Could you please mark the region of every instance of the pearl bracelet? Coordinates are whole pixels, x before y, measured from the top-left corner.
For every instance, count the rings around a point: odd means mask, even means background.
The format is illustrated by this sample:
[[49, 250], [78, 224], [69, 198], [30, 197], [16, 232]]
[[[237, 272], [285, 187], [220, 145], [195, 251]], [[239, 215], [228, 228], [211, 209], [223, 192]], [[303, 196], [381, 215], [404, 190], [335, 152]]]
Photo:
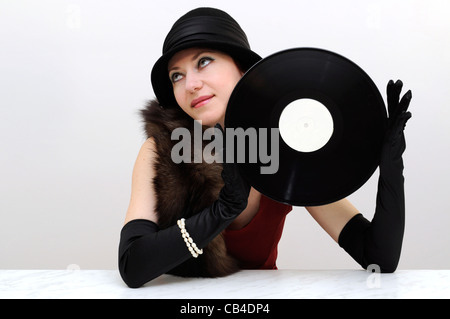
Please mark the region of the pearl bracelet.
[[177, 223], [179, 228], [180, 228], [183, 239], [185, 242], [188, 249], [194, 258], [197, 258], [199, 254], [200, 255], [203, 254], [203, 249], [199, 249], [190, 236], [185, 227], [185, 219], [183, 218], [177, 221]]

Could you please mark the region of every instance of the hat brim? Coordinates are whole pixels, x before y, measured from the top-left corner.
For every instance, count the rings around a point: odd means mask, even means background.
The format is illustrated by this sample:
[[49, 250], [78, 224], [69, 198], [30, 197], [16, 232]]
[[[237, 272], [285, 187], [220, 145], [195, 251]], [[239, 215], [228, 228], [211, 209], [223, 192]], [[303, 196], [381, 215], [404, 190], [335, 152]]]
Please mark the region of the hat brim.
[[161, 106], [166, 107], [174, 107], [178, 105], [175, 99], [173, 92], [172, 84], [169, 77], [168, 70], [168, 62], [173, 56], [175, 54], [185, 49], [196, 47], [207, 48], [218, 50], [229, 55], [238, 63], [239, 67], [243, 69], [244, 72], [251, 68], [255, 64], [262, 59], [258, 54], [249, 49], [223, 42], [199, 41], [193, 41], [176, 47], [162, 55], [156, 62], [153, 67], [151, 73], [151, 81], [155, 95]]

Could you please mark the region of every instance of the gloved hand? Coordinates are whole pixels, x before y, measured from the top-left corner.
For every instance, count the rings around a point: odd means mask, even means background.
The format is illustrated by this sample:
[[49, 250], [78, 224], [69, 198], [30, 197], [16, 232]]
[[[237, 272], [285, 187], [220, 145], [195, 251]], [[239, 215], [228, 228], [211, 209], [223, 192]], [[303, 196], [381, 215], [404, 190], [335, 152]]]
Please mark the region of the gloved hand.
[[404, 191], [403, 162], [402, 155], [406, 146], [404, 134], [404, 129], [407, 121], [411, 117], [411, 113], [407, 111], [412, 97], [411, 91], [407, 92], [400, 101], [400, 94], [403, 84], [400, 80], [394, 83], [391, 79], [387, 87], [387, 97], [389, 117], [387, 130], [381, 152], [380, 171], [377, 194], [375, 213], [371, 223], [360, 214], [352, 218], [341, 231], [338, 242], [364, 269], [373, 264], [377, 265], [382, 272], [394, 272], [399, 262], [403, 238], [405, 221], [405, 204]]
[[[224, 186], [219, 195], [219, 202], [226, 207], [230, 212], [228, 213], [235, 213], [239, 214], [246, 208], [250, 190], [250, 186], [245, 179], [242, 178], [239, 172], [237, 165], [234, 163], [226, 163], [226, 144], [225, 133], [220, 124], [216, 124], [215, 129], [221, 132], [223, 139], [223, 148], [222, 152], [223, 160], [223, 167], [222, 178], [224, 182]], [[220, 134], [217, 134], [220, 138]]]
[[[182, 237], [180, 230], [176, 224], [161, 230], [156, 224], [149, 220], [139, 219], [128, 222], [122, 229], [119, 247], [119, 271], [124, 281], [131, 287], [138, 287], [155, 278], [176, 268], [176, 272], [194, 276], [202, 275], [201, 265], [197, 262], [186, 264], [183, 270], [178, 267], [192, 257]], [[250, 187], [241, 177], [235, 164], [231, 163], [223, 163], [223, 169], [222, 176], [224, 183], [217, 200], [210, 206], [199, 212], [188, 212], [185, 222], [186, 229], [197, 246], [201, 249], [217, 236], [246, 208], [249, 194]], [[223, 132], [222, 127], [216, 127]], [[223, 143], [225, 149], [226, 143]]]
[[389, 116], [388, 119], [388, 129], [386, 133], [385, 139], [381, 155], [380, 170], [380, 175], [389, 174], [391, 169], [403, 169], [402, 161], [401, 157], [406, 147], [404, 132], [405, 125], [412, 115], [408, 110], [408, 109], [412, 96], [411, 89], [400, 99], [400, 95], [403, 85], [402, 81], [398, 80], [395, 84], [391, 79], [387, 86], [387, 100]]

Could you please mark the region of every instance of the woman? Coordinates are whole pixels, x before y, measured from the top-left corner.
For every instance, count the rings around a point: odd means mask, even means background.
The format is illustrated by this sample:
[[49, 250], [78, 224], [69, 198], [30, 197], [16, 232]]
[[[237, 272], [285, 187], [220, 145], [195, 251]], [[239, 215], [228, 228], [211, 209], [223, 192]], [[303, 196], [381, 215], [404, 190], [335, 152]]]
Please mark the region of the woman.
[[[280, 239], [285, 219], [291, 207], [271, 200], [250, 187], [241, 177], [233, 164], [196, 162], [175, 164], [170, 156], [174, 143], [171, 138], [171, 132], [180, 126], [194, 131], [195, 120], [202, 123], [204, 128], [216, 126], [219, 130], [223, 127], [227, 103], [233, 89], [246, 70], [262, 58], [251, 50], [245, 34], [236, 21], [223, 11], [210, 8], [198, 8], [187, 13], [174, 24], [164, 42], [163, 55], [155, 64], [152, 71], [152, 84], [158, 101], [151, 101], [142, 112], [148, 137], [138, 155], [133, 172], [131, 200], [121, 234], [119, 249], [119, 270], [124, 281], [131, 287], [138, 287], [164, 273], [186, 276], [224, 276], [241, 269], [276, 269], [277, 246]], [[388, 88], [389, 127], [383, 147], [375, 215], [370, 223], [346, 198], [324, 206], [306, 208], [323, 229], [364, 268], [376, 263], [383, 272], [394, 272], [399, 261], [404, 227], [404, 199], [402, 154], [405, 148], [403, 129], [411, 115], [407, 110], [411, 97], [409, 90], [399, 102], [402, 83], [389, 81]]]

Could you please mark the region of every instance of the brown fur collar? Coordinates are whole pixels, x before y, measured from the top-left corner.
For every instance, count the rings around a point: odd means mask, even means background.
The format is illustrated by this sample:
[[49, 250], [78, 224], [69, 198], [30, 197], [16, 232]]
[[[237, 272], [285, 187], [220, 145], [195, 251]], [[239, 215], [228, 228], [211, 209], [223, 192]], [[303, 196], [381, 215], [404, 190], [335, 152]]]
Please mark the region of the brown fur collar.
[[[176, 221], [182, 217], [188, 217], [211, 205], [217, 199], [219, 192], [223, 185], [223, 181], [221, 177], [222, 165], [217, 163], [209, 164], [205, 162], [199, 163], [185, 163], [175, 164], [170, 157], [172, 147], [179, 141], [171, 141], [171, 134], [174, 129], [180, 127], [188, 128], [193, 135], [193, 120], [178, 107], [168, 108], [162, 108], [156, 100], [150, 100], [141, 112], [145, 124], [144, 128], [147, 136], [154, 138], [157, 150], [157, 160], [155, 164], [156, 175], [153, 181], [157, 198], [157, 204], [158, 224], [161, 229], [176, 225]], [[237, 263], [232, 257], [228, 255], [223, 237], [219, 235], [204, 248], [204, 253], [196, 259], [191, 258], [186, 262], [174, 269], [171, 273], [184, 276], [194, 276], [211, 277], [224, 276], [236, 272], [238, 268]]]

